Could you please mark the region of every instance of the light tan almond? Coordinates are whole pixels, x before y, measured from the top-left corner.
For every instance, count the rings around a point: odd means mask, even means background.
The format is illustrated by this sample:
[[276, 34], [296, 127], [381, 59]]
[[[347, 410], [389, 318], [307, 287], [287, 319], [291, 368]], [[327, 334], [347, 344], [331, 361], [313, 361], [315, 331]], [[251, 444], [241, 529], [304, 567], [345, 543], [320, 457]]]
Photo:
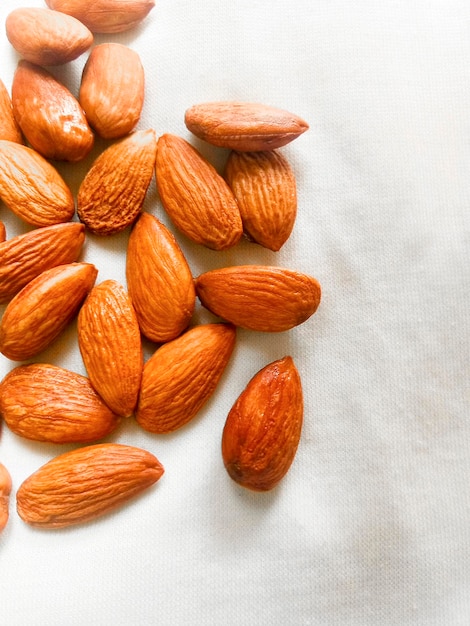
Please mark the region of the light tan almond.
[[309, 128], [308, 124], [298, 116], [282, 109], [263, 104], [247, 102], [231, 101], [223, 101], [197, 104], [189, 108], [185, 113], [185, 125], [195, 135], [213, 145], [239, 151], [262, 151], [280, 148], [297, 138]]
[[87, 443], [97, 441], [111, 434], [119, 424], [119, 417], [111, 411], [96, 392], [87, 377], [54, 365], [43, 363], [32, 364], [17, 366], [6, 375], [0, 385], [0, 412], [9, 429], [17, 435], [31, 440], [61, 444], [72, 443]]
[[59, 455], [41, 467], [21, 484], [17, 492], [17, 511], [22, 520], [31, 525], [47, 529], [65, 527], [89, 521], [115, 509], [139, 494], [159, 480], [164, 472], [164, 468], [154, 455], [142, 449], [122, 444], [109, 443], [89, 446]]
[[18, 53], [26, 60], [42, 66], [55, 66], [73, 61], [90, 48], [93, 42], [93, 34], [85, 25], [75, 18], [60, 12], [44, 8], [23, 7], [15, 9], [8, 14], [5, 23], [6, 34], [9, 41]]
[[256, 331], [279, 332], [288, 330], [304, 322], [317, 310], [321, 296], [321, 289], [317, 280], [311, 276], [285, 268], [259, 265], [245, 265], [228, 267], [209, 271], [200, 275], [195, 282], [197, 294], [202, 304], [214, 314], [237, 326]]
[[11, 477], [8, 471], [4, 465], [0, 463], [0, 533], [4, 529], [8, 522], [9, 516], [9, 507], [10, 495], [12, 487]]
[[78, 339], [79, 347], [90, 381], [101, 397], [114, 412], [121, 416], [126, 417], [132, 414], [136, 405], [139, 392], [143, 365], [143, 354], [140, 330], [135, 312], [129, 297], [123, 286], [115, 280], [105, 280], [93, 288], [79, 311], [78, 320]]
[[71, 221], [75, 211], [75, 205], [73, 196], [69, 188], [56, 169], [43, 157], [33, 149], [15, 142], [0, 140], [0, 198], [10, 210], [27, 223], [31, 225], [41, 227]]
[[143, 334], [152, 341], [162, 343], [174, 339], [188, 327], [195, 305], [195, 292], [193, 278], [187, 261], [173, 234], [153, 215], [143, 212], [134, 226], [129, 237], [126, 262], [126, 273], [128, 290]]
[[132, 224], [140, 214], [154, 171], [156, 147], [155, 131], [149, 130], [137, 131], [122, 139], [105, 149], [96, 159], [80, 185], [77, 201], [77, 210], [79, 218], [92, 233], [99, 235], [111, 235], [121, 231]]
[[103, 138], [112, 139], [122, 137], [134, 130], [140, 118], [144, 101], [145, 77], [140, 57], [137, 52], [122, 44], [112, 42], [108, 42], [95, 46], [92, 50], [84, 67], [82, 77], [79, 94], [79, 101], [92, 128]]
[[4, 83], [0, 79], [0, 140], [12, 141], [18, 143], [23, 143], [23, 139], [21, 131], [14, 117], [11, 99], [10, 95]]
[[0, 242], [0, 303], [6, 303], [34, 278], [46, 270], [59, 265], [71, 263], [77, 261], [85, 241], [84, 224], [69, 222], [36, 229], [19, 235], [7, 241]]
[[33, 357], [49, 346], [72, 320], [96, 280], [97, 270], [92, 263], [71, 263], [48, 269], [32, 280], [8, 302], [0, 323], [0, 352], [10, 360], [21, 361]]
[[74, 95], [48, 71], [42, 67], [21, 59], [18, 64], [12, 83], [12, 103], [14, 116], [25, 137], [34, 149], [47, 159], [76, 162], [85, 158], [93, 148], [94, 136], [89, 126], [83, 111]]
[[177, 228], [190, 239], [211, 249], [222, 250], [234, 246], [240, 239], [243, 233], [242, 223], [239, 210], [232, 192], [225, 181], [211, 164], [188, 142], [182, 138], [171, 134], [164, 134], [158, 140], [157, 146], [156, 169], [157, 188], [163, 205], [170, 218]]
[[288, 239], [292, 231], [297, 213], [297, 203], [296, 182], [294, 174], [287, 160], [279, 151], [271, 150], [258, 152], [231, 152], [227, 160], [225, 170], [225, 177], [236, 198], [242, 219], [244, 230], [250, 239], [271, 250], [278, 251]]
[[213, 394], [226, 367], [234, 348], [236, 335], [235, 327], [229, 324], [205, 324], [192, 328], [176, 339], [165, 344], [156, 351], [145, 364], [136, 418], [141, 427], [150, 432], [157, 433], [168, 433], [180, 428], [194, 418]]
[[303, 418], [303, 396], [300, 376], [291, 357], [287, 356], [271, 363], [258, 372], [250, 381], [233, 406], [227, 418], [222, 434], [222, 455], [225, 468], [232, 479], [243, 487], [256, 491], [268, 491], [274, 488], [284, 477], [290, 468], [297, 450], [301, 434]]

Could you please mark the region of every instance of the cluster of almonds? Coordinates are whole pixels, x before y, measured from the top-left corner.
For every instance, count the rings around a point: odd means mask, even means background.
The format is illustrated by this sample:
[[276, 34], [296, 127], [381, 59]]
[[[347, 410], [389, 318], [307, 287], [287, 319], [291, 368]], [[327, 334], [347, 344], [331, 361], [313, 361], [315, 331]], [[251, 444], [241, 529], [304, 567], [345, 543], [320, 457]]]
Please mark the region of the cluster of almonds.
[[[177, 239], [155, 216], [141, 209], [154, 173], [162, 205], [176, 229], [191, 240], [216, 251], [234, 247], [243, 235], [272, 250], [279, 250], [291, 233], [297, 208], [295, 179], [287, 161], [278, 150], [309, 128], [298, 116], [269, 106], [239, 102], [217, 102], [193, 106], [185, 112], [185, 126], [200, 139], [230, 151], [223, 176], [187, 140], [167, 133], [157, 138], [154, 130], [136, 130], [144, 100], [144, 73], [138, 54], [120, 43], [103, 43], [92, 48], [85, 64], [77, 100], [44, 66], [68, 63], [92, 47], [94, 32], [120, 32], [141, 22], [153, 6], [153, 0], [46, 0], [49, 8], [17, 9], [6, 18], [8, 39], [21, 56], [10, 92], [0, 83], [0, 199], [33, 229], [0, 244], [0, 302], [7, 304], [0, 325], [0, 352], [11, 361], [24, 361], [39, 355], [77, 317], [78, 343], [88, 377], [48, 363], [19, 364], [0, 383], [0, 413], [10, 430], [20, 436], [42, 442], [89, 444], [52, 459], [22, 483], [17, 492], [17, 511], [25, 522], [48, 529], [86, 521], [110, 510], [157, 481], [165, 470], [150, 452], [126, 445], [95, 443], [113, 432], [122, 419], [133, 415], [141, 427], [151, 433], [170, 433], [189, 422], [212, 395], [234, 350], [237, 327], [266, 332], [286, 331], [310, 318], [320, 304], [321, 290], [315, 278], [286, 268], [255, 265], [234, 266], [208, 271], [194, 279]], [[272, 489], [289, 470], [299, 442], [303, 416], [302, 386], [293, 358], [287, 356], [260, 369], [237, 399], [227, 418], [222, 435], [222, 458], [229, 475], [243, 487], [260, 491]], [[78, 262], [87, 231], [107, 237], [131, 226], [126, 253], [127, 290], [114, 279], [95, 284], [98, 270], [92, 263]], [[50, 160], [81, 161], [90, 152], [96, 137], [112, 140], [92, 163], [79, 188], [76, 200]], [[7, 521], [11, 479], [0, 464], [0, 529]], [[222, 321], [190, 326], [197, 299]], [[158, 345], [152, 356], [144, 363], [142, 337]]]

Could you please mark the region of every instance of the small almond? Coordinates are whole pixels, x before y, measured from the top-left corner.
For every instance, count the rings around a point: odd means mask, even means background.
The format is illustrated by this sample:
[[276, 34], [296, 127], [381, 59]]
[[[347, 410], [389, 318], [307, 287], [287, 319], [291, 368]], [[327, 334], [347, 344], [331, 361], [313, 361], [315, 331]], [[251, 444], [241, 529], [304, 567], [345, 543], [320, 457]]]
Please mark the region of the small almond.
[[23, 139], [21, 131], [14, 116], [11, 99], [10, 95], [4, 83], [0, 79], [0, 140], [12, 141], [18, 143], [23, 143]]
[[8, 522], [9, 516], [9, 507], [10, 495], [12, 487], [11, 477], [8, 471], [4, 465], [0, 463], [0, 533], [4, 529]]

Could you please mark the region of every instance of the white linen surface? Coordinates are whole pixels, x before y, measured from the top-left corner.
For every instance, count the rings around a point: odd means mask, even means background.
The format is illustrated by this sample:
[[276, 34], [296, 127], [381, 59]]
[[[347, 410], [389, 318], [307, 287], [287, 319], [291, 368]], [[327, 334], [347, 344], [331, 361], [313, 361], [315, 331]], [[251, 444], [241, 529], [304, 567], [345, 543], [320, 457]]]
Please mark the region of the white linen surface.
[[[122, 35], [96, 36], [94, 42], [119, 41], [139, 52], [146, 72], [146, 100], [139, 127], [178, 134], [192, 141], [221, 169], [227, 153], [196, 141], [184, 127], [184, 110], [196, 102], [233, 99], [261, 102], [289, 110], [309, 121], [310, 130], [282, 150], [297, 174], [298, 216], [291, 238], [277, 254], [245, 241], [227, 253], [208, 251], [176, 233], [195, 276], [209, 268], [245, 263], [277, 264], [314, 275], [323, 285], [323, 299], [317, 313], [303, 325], [278, 335], [239, 331], [236, 351], [213, 398], [193, 423], [170, 436], [149, 435], [129, 419], [109, 440], [141, 446], [155, 453], [167, 470], [160, 482], [135, 501], [95, 522], [61, 531], [31, 530], [15, 513], [15, 492], [23, 480], [51, 457], [75, 446], [44, 445], [20, 439], [3, 426], [0, 441], [0, 458], [14, 478], [9, 525], [0, 537], [0, 621], [7, 625], [166, 625], [462, 626], [470, 624], [470, 314], [470, 5], [467, 0], [267, 0], [159, 1], [141, 27]], [[305, 422], [297, 457], [281, 485], [267, 495], [248, 492], [231, 481], [223, 467], [220, 451], [221, 432], [227, 412], [252, 375], [269, 362], [290, 353], [304, 381]], [[99, 268], [98, 282], [110, 277], [125, 282], [126, 233], [105, 239], [89, 237], [82, 257]], [[47, 361], [84, 373], [73, 324], [51, 348], [32, 361]], [[9, 89], [18, 58], [3, 32], [0, 38], [1, 78]], [[86, 54], [70, 65], [51, 70], [76, 94]], [[78, 165], [57, 165], [75, 193], [92, 157]], [[169, 226], [152, 184], [144, 207]], [[10, 237], [27, 229], [2, 206], [0, 215]], [[12, 9], [24, 5], [18, 0], [1, 1], [1, 24]], [[215, 319], [198, 305], [195, 322]], [[16, 364], [0, 357], [2, 377]], [[45, 6], [40, 0], [28, 0], [27, 6]], [[155, 348], [146, 344], [146, 357]]]

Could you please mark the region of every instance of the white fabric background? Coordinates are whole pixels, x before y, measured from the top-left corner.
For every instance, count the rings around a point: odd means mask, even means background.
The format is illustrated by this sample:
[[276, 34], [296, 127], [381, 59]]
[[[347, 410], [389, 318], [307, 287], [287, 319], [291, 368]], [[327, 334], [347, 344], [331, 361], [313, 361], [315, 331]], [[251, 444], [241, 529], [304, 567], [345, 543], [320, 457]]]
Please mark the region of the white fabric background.
[[[224, 254], [205, 250], [178, 236], [195, 276], [208, 268], [241, 263], [275, 264], [311, 273], [323, 284], [323, 301], [317, 313], [301, 327], [276, 336], [240, 331], [235, 354], [213, 399], [195, 421], [170, 437], [148, 435], [129, 420], [110, 440], [146, 447], [157, 455], [167, 470], [157, 486], [118, 512], [84, 526], [53, 532], [30, 529], [15, 514], [15, 491], [23, 479], [54, 455], [69, 448], [20, 440], [3, 427], [0, 440], [0, 460], [10, 469], [14, 482], [10, 523], [0, 538], [0, 622], [14, 626], [112, 625], [465, 626], [470, 623], [470, 432], [469, 300], [470, 282], [470, 5], [467, 0], [267, 0], [159, 1], [141, 28], [123, 35], [96, 37], [95, 41], [121, 41], [139, 52], [146, 71], [147, 95], [140, 127], [179, 134], [192, 140], [183, 123], [184, 110], [193, 103], [219, 99], [260, 101], [293, 111], [310, 122], [310, 131], [282, 150], [296, 172], [299, 198], [298, 218], [291, 238], [278, 254], [244, 242]], [[262, 365], [291, 353], [304, 380], [305, 424], [297, 456], [281, 487], [266, 495], [239, 489], [226, 475], [220, 456], [220, 434], [228, 410], [249, 379]], [[98, 282], [110, 277], [123, 281], [127, 232], [109, 239], [88, 238], [83, 257], [99, 267]], [[84, 373], [73, 326], [40, 358]], [[0, 76], [9, 89], [18, 57], [0, 34]], [[85, 56], [54, 73], [76, 92]], [[58, 166], [75, 192], [92, 158], [78, 166]], [[168, 224], [152, 185], [145, 207]], [[26, 229], [1, 206], [9, 237]], [[220, 168], [227, 154], [194, 142]], [[21, 1], [3, 0], [0, 9], [0, 23]], [[13, 366], [3, 357], [0, 362], [2, 376]], [[212, 319], [198, 306], [196, 322]], [[28, 6], [44, 6], [40, 0], [29, 0]]]

